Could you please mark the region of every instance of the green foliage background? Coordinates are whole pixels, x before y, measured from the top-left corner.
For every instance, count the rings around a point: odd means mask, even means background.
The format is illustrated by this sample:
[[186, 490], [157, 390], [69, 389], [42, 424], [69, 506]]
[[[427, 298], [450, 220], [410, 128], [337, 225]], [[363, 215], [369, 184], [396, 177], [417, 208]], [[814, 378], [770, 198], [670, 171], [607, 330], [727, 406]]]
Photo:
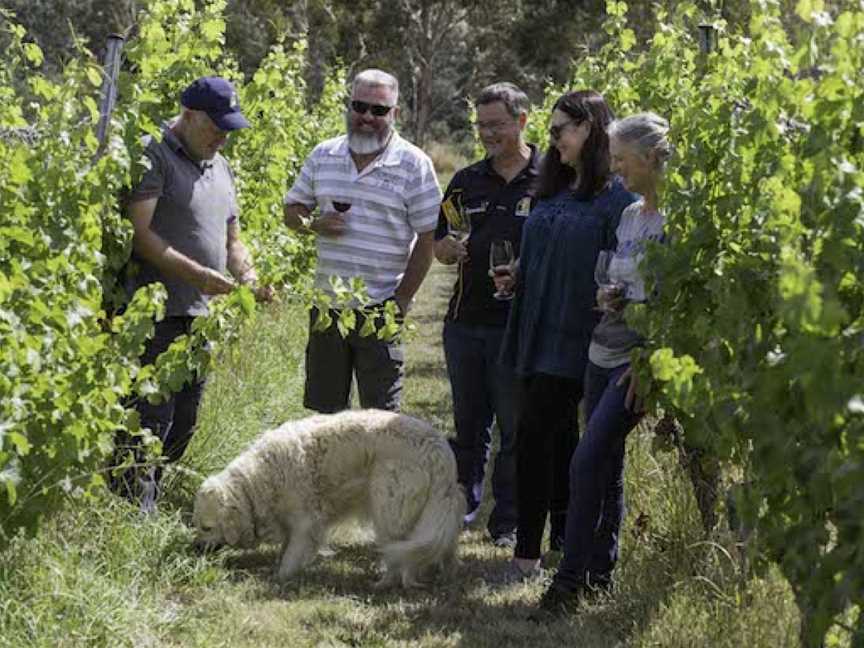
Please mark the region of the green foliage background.
[[[700, 54], [695, 28], [702, 15], [694, 3], [680, 3], [673, 14], [657, 11], [658, 28], [646, 48], [638, 49], [625, 2], [607, 2], [606, 45], [576, 63], [570, 87], [600, 90], [620, 116], [649, 109], [669, 118], [676, 154], [670, 163], [663, 203], [668, 220], [668, 244], [653, 250], [647, 259], [660, 291], [651, 306], [630, 307], [628, 317], [650, 340], [649, 350], [637, 359], [656, 405], [675, 414], [684, 424], [688, 441], [744, 475], [736, 490], [738, 508], [746, 524], [755, 528], [757, 565], [776, 560], [792, 585], [805, 618], [803, 639], [807, 645], [817, 645], [838, 614], [852, 604], [864, 604], [864, 489], [864, 315], [864, 86], [864, 6], [859, 2], [834, 3], [830, 13], [822, 2], [802, 0], [796, 7], [801, 31], [788, 29], [778, 1], [753, 2], [747, 36], [718, 20], [719, 46], [711, 55]], [[552, 102], [565, 88], [552, 87], [546, 101]], [[864, 628], [859, 620], [855, 641], [864, 641]]]

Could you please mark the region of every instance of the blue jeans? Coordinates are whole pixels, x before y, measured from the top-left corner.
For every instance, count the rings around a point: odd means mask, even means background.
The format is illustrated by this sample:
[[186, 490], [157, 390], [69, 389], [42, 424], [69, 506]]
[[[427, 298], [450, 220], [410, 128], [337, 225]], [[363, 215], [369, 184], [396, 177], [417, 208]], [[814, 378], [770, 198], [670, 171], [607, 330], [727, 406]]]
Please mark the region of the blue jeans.
[[611, 581], [611, 573], [618, 558], [619, 532], [624, 513], [624, 492], [623, 475], [626, 437], [643, 416], [625, 408], [624, 403], [628, 385], [617, 386], [616, 382], [627, 369], [629, 364], [610, 369], [605, 369], [589, 363], [586, 373], [585, 392], [586, 429], [573, 454], [570, 465], [570, 496], [567, 515], [564, 554], [554, 579], [555, 584], [563, 589], [574, 591], [590, 585], [608, 585]]
[[493, 419], [497, 424], [500, 434], [500, 449], [495, 459], [492, 477], [492, 489], [495, 502], [487, 527], [493, 537], [513, 531], [516, 526], [513, 387], [512, 372], [497, 363], [504, 328], [498, 326], [470, 325], [449, 321], [444, 324], [443, 338], [446, 363], [451, 385], [456, 436], [449, 441], [456, 457], [458, 478], [466, 492], [467, 508], [466, 522], [473, 521], [481, 501], [486, 462], [490, 451]]

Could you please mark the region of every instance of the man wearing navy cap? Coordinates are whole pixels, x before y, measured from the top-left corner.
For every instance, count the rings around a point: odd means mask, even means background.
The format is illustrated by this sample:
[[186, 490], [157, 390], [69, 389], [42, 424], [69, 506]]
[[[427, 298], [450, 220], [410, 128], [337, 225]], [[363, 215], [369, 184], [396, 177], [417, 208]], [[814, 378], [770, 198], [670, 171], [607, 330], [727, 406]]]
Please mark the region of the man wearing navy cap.
[[[150, 166], [132, 192], [128, 210], [134, 228], [132, 261], [127, 286], [130, 295], [139, 287], [158, 281], [165, 285], [167, 296], [165, 319], [156, 323], [154, 336], [147, 344], [140, 364], [150, 364], [179, 336], [189, 332], [194, 317], [208, 313], [208, 301], [212, 296], [231, 292], [238, 283], [252, 285], [259, 300], [271, 299], [270, 287], [256, 287], [257, 277], [250, 254], [239, 237], [239, 210], [232, 171], [219, 151], [225, 144], [230, 132], [250, 126], [239, 107], [235, 89], [229, 81], [218, 77], [203, 77], [190, 84], [181, 94], [181, 115], [164, 126], [161, 142], [149, 137], [145, 139], [145, 154]], [[200, 376], [157, 406], [140, 399], [135, 405], [144, 426], [161, 439], [166, 460], [171, 463], [180, 459], [192, 436], [204, 380]], [[159, 470], [150, 470], [147, 474], [127, 473], [114, 482], [117, 491], [139, 502], [145, 513], [155, 510]], [[118, 455], [124, 455], [131, 447], [119, 440]]]

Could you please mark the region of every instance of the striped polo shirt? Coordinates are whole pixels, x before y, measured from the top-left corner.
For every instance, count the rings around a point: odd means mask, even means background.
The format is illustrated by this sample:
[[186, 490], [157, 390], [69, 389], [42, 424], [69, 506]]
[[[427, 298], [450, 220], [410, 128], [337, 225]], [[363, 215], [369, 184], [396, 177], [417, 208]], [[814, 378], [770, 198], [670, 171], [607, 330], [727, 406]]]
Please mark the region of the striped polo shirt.
[[318, 257], [314, 286], [332, 294], [330, 277], [339, 277], [346, 281], [355, 277], [363, 279], [372, 302], [379, 302], [392, 297], [405, 271], [410, 253], [417, 234], [435, 230], [441, 193], [432, 163], [426, 154], [394, 132], [387, 147], [380, 156], [359, 173], [351, 155], [345, 134], [317, 145], [305, 162], [292, 187], [285, 197], [284, 204], [301, 204], [313, 211], [318, 206], [319, 213], [334, 211], [333, 202], [351, 203], [350, 209], [343, 214], [347, 224], [346, 232], [336, 237], [318, 236], [316, 241]]

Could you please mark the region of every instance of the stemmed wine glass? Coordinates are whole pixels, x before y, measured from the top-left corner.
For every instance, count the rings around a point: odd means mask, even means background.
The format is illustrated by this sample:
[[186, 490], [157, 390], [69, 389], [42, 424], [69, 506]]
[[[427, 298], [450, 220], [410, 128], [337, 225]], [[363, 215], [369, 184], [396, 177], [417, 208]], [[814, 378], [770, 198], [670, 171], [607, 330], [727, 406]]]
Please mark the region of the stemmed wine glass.
[[614, 251], [610, 250], [601, 250], [598, 254], [594, 275], [595, 282], [603, 297], [598, 305], [597, 309], [606, 312], [612, 312], [619, 309], [610, 308], [610, 303], [624, 296], [626, 287], [623, 282], [613, 279], [610, 275], [610, 268], [612, 260], [614, 256]]
[[458, 220], [454, 219], [447, 219], [448, 234], [462, 244], [466, 244], [471, 234], [471, 224], [470, 217], [461, 210], [460, 211]]
[[[508, 240], [493, 240], [490, 246], [489, 267], [494, 275], [507, 275], [513, 273], [513, 266], [515, 261], [512, 243]], [[508, 292], [496, 291], [492, 296], [497, 300], [505, 301], [513, 299], [513, 292]]]

